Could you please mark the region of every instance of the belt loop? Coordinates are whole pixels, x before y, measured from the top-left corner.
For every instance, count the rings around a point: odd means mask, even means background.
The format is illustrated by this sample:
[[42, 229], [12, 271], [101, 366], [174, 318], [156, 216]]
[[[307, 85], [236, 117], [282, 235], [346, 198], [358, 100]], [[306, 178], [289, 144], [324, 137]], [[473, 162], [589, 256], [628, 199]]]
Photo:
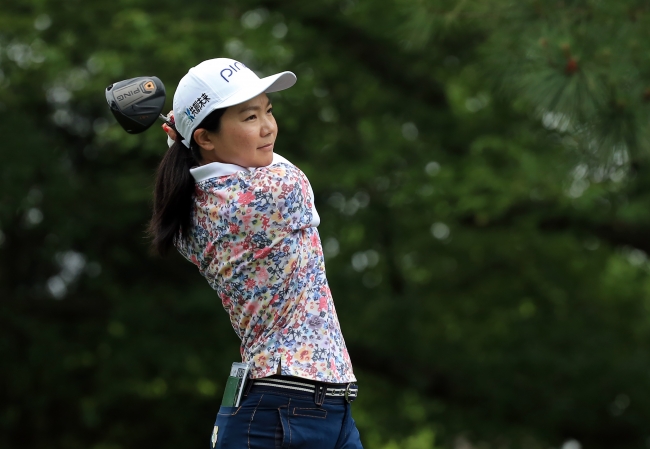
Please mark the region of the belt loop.
[[253, 379], [249, 378], [246, 378], [244, 387], [243, 396], [246, 397], [249, 393], [251, 389], [253, 383]]
[[323, 385], [316, 385], [315, 388], [315, 396], [314, 400], [317, 406], [322, 406], [323, 403], [325, 399], [327, 388]]

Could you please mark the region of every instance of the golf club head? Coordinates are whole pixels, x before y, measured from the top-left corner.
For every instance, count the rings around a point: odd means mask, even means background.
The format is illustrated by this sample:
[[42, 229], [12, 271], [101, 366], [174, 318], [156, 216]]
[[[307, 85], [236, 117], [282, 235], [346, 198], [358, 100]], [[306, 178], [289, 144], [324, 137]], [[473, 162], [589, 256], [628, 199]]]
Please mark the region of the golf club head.
[[165, 103], [166, 95], [165, 88], [160, 79], [154, 76], [144, 76], [121, 81], [108, 86], [105, 91], [106, 99], [113, 114], [124, 130], [131, 134], [138, 134], [152, 126], [160, 116]]

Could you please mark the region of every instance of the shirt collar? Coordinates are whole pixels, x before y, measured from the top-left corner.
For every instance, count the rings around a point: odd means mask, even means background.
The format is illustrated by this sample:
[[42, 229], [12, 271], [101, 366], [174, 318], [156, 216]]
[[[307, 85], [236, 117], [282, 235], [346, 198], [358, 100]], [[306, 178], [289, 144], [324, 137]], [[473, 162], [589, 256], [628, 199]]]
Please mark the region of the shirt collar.
[[[190, 172], [196, 182], [204, 181], [211, 178], [227, 176], [231, 175], [240, 171], [253, 172], [257, 167], [250, 167], [248, 168], [233, 164], [229, 164], [217, 162], [213, 162], [211, 163], [196, 167], [190, 169]], [[289, 163], [289, 161], [283, 157], [275, 153], [274, 153], [272, 162], [268, 165], [274, 165], [280, 163]]]

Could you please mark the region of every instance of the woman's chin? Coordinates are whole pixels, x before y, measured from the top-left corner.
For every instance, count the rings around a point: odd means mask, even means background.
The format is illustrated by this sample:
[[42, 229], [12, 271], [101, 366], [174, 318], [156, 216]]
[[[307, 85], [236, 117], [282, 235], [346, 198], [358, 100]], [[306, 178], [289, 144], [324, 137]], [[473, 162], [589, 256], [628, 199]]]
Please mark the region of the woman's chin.
[[243, 165], [250, 168], [256, 168], [263, 167], [267, 166], [271, 164], [273, 160], [273, 153], [271, 152], [266, 154], [260, 155], [259, 156], [255, 158], [255, 160], [250, 162], [250, 163]]
[[267, 166], [271, 164], [273, 160], [273, 150], [266, 152], [265, 153], [262, 157], [258, 158], [260, 165], [258, 166]]

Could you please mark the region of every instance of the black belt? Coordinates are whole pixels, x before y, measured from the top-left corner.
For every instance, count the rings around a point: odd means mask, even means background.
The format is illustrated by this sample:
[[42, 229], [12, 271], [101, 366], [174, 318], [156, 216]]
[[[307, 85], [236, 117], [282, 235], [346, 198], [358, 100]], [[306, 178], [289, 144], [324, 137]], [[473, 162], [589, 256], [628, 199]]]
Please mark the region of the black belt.
[[358, 394], [358, 386], [354, 383], [340, 384], [336, 384], [313, 381], [291, 376], [281, 376], [275, 375], [269, 377], [249, 380], [248, 390], [253, 386], [294, 391], [295, 392], [309, 393], [314, 394], [314, 400], [317, 405], [321, 405], [326, 397], [339, 397], [345, 399], [346, 402], [350, 403], [354, 401]]

